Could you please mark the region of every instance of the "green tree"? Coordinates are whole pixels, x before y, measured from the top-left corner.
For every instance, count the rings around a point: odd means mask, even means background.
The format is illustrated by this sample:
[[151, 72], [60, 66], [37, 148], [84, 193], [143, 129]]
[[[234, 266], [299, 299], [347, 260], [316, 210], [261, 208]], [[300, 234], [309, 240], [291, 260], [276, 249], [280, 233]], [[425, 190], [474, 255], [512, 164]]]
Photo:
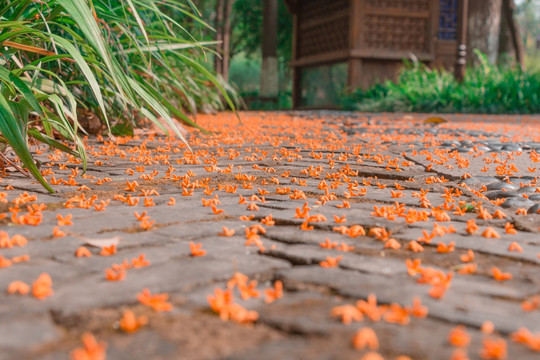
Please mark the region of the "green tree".
[[[233, 30], [231, 51], [233, 55], [242, 52], [249, 56], [253, 56], [260, 54], [263, 34], [262, 28], [263, 18], [263, 2], [259, 0], [236, 0], [233, 7]], [[292, 56], [292, 16], [288, 11], [283, 1], [278, 1], [278, 57], [281, 62], [289, 62]]]

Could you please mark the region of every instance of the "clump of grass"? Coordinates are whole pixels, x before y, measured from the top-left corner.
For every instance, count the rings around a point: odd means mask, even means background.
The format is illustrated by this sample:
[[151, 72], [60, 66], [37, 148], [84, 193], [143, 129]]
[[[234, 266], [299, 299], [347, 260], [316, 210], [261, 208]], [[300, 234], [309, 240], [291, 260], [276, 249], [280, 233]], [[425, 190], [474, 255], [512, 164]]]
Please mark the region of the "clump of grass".
[[445, 70], [431, 69], [423, 64], [406, 62], [396, 82], [386, 81], [382, 84], [378, 84], [365, 91], [359, 89], [344, 98], [344, 108], [363, 111], [384, 112], [388, 111], [393, 112], [399, 111], [408, 112], [515, 114], [523, 114], [540, 113], [540, 72], [525, 71], [509, 66], [496, 66], [489, 64], [483, 54], [477, 53], [480, 60], [480, 65], [473, 68], [468, 68], [463, 83], [458, 83], [451, 72]]
[[[174, 124], [174, 119], [196, 126], [184, 113], [196, 111], [201, 104], [210, 104], [215, 107], [222, 107], [226, 102], [233, 110], [235, 106], [229, 95], [231, 91], [201, 63], [206, 47], [214, 43], [197, 41], [182, 24], [195, 22], [202, 26], [209, 27], [199, 15], [191, 0], [169, 0], [157, 2], [152, 0], [51, 0], [45, 1], [7, 0], [0, 3], [0, 151], [10, 145], [28, 170], [50, 191], [53, 191], [43, 178], [33, 160], [28, 144], [29, 137], [81, 158], [86, 167], [84, 146], [78, 135], [81, 127], [77, 117], [77, 108], [90, 109], [102, 119], [108, 129], [128, 129], [142, 119], [148, 119], [163, 128], [162, 120], [183, 140], [182, 134]], [[69, 147], [58, 140], [69, 139], [75, 146]]]

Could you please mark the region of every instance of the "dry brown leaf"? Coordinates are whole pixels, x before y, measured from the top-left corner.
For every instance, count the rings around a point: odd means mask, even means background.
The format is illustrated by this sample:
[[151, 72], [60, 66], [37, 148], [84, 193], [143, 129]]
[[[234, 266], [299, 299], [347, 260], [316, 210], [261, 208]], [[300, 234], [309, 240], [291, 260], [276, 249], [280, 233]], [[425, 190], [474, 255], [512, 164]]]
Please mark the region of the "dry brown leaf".
[[117, 246], [120, 240], [120, 236], [116, 236], [111, 238], [95, 239], [90, 239], [82, 238], [83, 242], [84, 241], [85, 245], [91, 246], [99, 248], [108, 247], [113, 246], [111, 245]]

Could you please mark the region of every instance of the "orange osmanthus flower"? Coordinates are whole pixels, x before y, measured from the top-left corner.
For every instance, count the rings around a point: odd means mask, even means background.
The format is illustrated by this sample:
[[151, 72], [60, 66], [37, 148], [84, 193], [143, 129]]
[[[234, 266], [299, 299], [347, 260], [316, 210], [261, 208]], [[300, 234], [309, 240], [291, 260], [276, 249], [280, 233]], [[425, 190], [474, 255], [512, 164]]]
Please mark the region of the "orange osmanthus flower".
[[274, 283], [274, 288], [266, 289], [265, 292], [265, 302], [267, 303], [271, 303], [278, 299], [279, 299], [283, 297], [283, 286], [282, 281], [278, 280]]
[[423, 252], [424, 250], [423, 246], [421, 245], [416, 241], [412, 240], [413, 241], [410, 241], [407, 247], [407, 250], [410, 250], [416, 253], [417, 252]]
[[132, 333], [136, 331], [140, 328], [148, 323], [148, 317], [143, 315], [136, 317], [134, 313], [130, 310], [125, 310], [122, 317], [119, 321], [120, 328], [127, 333]]
[[106, 268], [105, 271], [105, 276], [106, 280], [111, 281], [120, 281], [124, 280], [126, 275], [126, 271], [124, 269], [120, 269]]
[[476, 223], [474, 219], [471, 219], [466, 222], [467, 226], [466, 231], [470, 234], [474, 234], [479, 228]]
[[377, 305], [377, 299], [375, 294], [369, 294], [366, 300], [361, 299], [357, 301], [356, 306], [362, 314], [366, 315], [369, 319], [377, 323], [381, 318], [383, 312]]
[[66, 233], [61, 230], [60, 229], [58, 226], [55, 226], [53, 229], [53, 236], [56, 237], [62, 237], [66, 236]]
[[324, 242], [320, 242], [319, 245], [320, 247], [328, 249], [332, 249], [337, 247], [338, 245], [338, 243], [336, 242], [330, 242], [329, 238], [326, 238]]
[[540, 308], [540, 295], [534, 295], [536, 296], [532, 296], [529, 300], [522, 301], [521, 306], [523, 311], [533, 311]]
[[475, 255], [474, 257], [474, 252], [470, 249], [468, 249], [466, 254], [462, 254], [460, 257], [460, 260], [465, 263], [474, 261]]
[[196, 244], [192, 242], [189, 243], [190, 247], [191, 256], [196, 257], [200, 256], [204, 256], [207, 254], [206, 250], [200, 249], [202, 248], [202, 244]]
[[328, 268], [337, 267], [340, 261], [342, 260], [343, 256], [339, 255], [341, 256], [333, 257], [335, 258], [328, 256], [327, 255], [326, 260], [320, 262], [319, 264], [321, 267]]
[[502, 360], [507, 358], [507, 345], [505, 340], [501, 338], [485, 338], [482, 343], [483, 347], [479, 354], [482, 359], [489, 360]]
[[81, 257], [91, 257], [92, 255], [91, 253], [86, 247], [82, 246], [78, 248], [75, 253], [75, 256], [80, 258]]
[[148, 288], [144, 288], [141, 293], [137, 294], [137, 299], [143, 304], [150, 307], [155, 311], [160, 312], [167, 312], [173, 310], [173, 305], [167, 301], [169, 297], [168, 293], [156, 294], [152, 294]]
[[477, 265], [472, 263], [468, 263], [470, 264], [465, 265], [458, 270], [457, 272], [462, 275], [468, 275], [476, 273], [477, 267]]
[[30, 286], [27, 284], [21, 281], [13, 281], [8, 285], [7, 292], [9, 294], [13, 294], [17, 293], [23, 295], [24, 295], [28, 294], [30, 290]]
[[513, 227], [515, 226], [509, 222], [508, 221], [505, 225], [505, 232], [508, 234], [517, 234], [517, 230]]
[[492, 321], [484, 321], [482, 324], [481, 328], [481, 332], [486, 335], [494, 334], [492, 333], [495, 331], [495, 327]]
[[42, 273], [34, 282], [32, 286], [32, 292], [33, 296], [41, 300], [45, 299], [45, 298], [53, 295], [53, 290], [51, 289], [52, 285], [52, 281], [50, 277], [47, 273]]
[[117, 253], [116, 245], [112, 244], [114, 245], [106, 246], [102, 247], [100, 253], [98, 253], [102, 256], [111, 256]]
[[344, 305], [340, 305], [331, 309], [331, 316], [336, 317], [341, 317], [342, 324], [349, 325], [354, 321], [361, 322], [364, 318], [363, 314], [360, 312], [356, 306], [348, 304]]
[[521, 246], [516, 242], [513, 242], [509, 245], [508, 250], [508, 251], [512, 252], [513, 251], [519, 252], [523, 252], [523, 250]]
[[503, 272], [499, 269], [497, 267], [493, 267], [491, 268], [493, 275], [493, 277], [498, 281], [503, 281], [512, 279], [512, 274]]
[[106, 360], [106, 350], [107, 346], [105, 342], [101, 341], [98, 342], [92, 334], [88, 333], [83, 333], [82, 338], [83, 348], [77, 348], [70, 352], [70, 360]]
[[233, 302], [232, 289], [228, 289], [225, 291], [217, 287], [214, 291], [214, 295], [208, 295], [207, 299], [213, 311], [219, 314], [221, 319], [224, 321], [231, 320], [240, 323], [248, 324], [257, 320], [259, 316], [257, 312], [248, 310], [240, 305]]
[[496, 230], [491, 227], [487, 227], [483, 233], [482, 234], [483, 237], [490, 238], [500, 238], [500, 236]]
[[401, 248], [401, 244], [395, 239], [393, 238], [389, 238], [385, 243], [384, 248], [388, 248], [396, 250], [400, 248]]
[[438, 243], [437, 250], [437, 252], [442, 253], [446, 253], [453, 252], [455, 249], [455, 243], [456, 242], [452, 241], [447, 245], [443, 243], [442, 242]]
[[67, 214], [64, 218], [61, 214], [57, 214], [58, 226], [66, 226], [73, 225], [72, 218], [72, 214]]
[[451, 330], [448, 336], [448, 342], [452, 345], [458, 347], [467, 347], [470, 342], [470, 335], [466, 332], [466, 328], [462, 325], [458, 325], [452, 329]]
[[150, 265], [150, 262], [145, 258], [145, 254], [143, 253], [142, 253], [136, 258], [132, 258], [131, 261], [133, 268], [140, 268], [145, 267]]
[[422, 305], [421, 300], [419, 296], [415, 296], [413, 299], [413, 305], [410, 307], [406, 307], [407, 312], [411, 315], [417, 318], [425, 318], [428, 314], [428, 309], [427, 307]]
[[376, 334], [374, 330], [368, 327], [365, 327], [358, 330], [353, 337], [352, 342], [354, 348], [360, 350], [366, 349], [366, 347], [372, 350], [377, 350], [379, 347], [379, 342]]
[[234, 235], [235, 234], [235, 230], [233, 229], [229, 229], [226, 227], [222, 227], [222, 232], [218, 233], [219, 236], [230, 237]]
[[28, 261], [30, 260], [30, 256], [27, 254], [23, 254], [25, 255], [16, 256], [10, 259], [14, 263], [18, 263]]
[[11, 260], [4, 258], [0, 253], [0, 268], [8, 267], [12, 265], [13, 264], [12, 260]]

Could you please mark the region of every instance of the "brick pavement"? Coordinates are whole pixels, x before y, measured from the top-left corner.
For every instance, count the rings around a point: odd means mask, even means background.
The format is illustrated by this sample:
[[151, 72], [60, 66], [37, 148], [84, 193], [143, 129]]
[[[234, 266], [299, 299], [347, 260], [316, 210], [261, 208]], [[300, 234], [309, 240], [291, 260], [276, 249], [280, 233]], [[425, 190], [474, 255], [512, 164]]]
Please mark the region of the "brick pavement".
[[[540, 117], [447, 116], [450, 122], [438, 125], [425, 124], [426, 115], [293, 112], [289, 113], [241, 113], [241, 126], [233, 115], [201, 116], [201, 125], [216, 132], [213, 136], [190, 131], [189, 138], [194, 154], [178, 141], [144, 131], [132, 139], [89, 139], [89, 167], [84, 176], [78, 160], [51, 152], [41, 152], [42, 170], [57, 192], [49, 195], [39, 185], [15, 172], [2, 178], [0, 245], [0, 359], [66, 359], [100, 352], [100, 345], [80, 347], [84, 332], [106, 343], [108, 359], [305, 359], [466, 359], [537, 359], [540, 351], [540, 227], [538, 175], [540, 143]], [[145, 318], [135, 333], [136, 322], [130, 325], [128, 311]], [[167, 300], [141, 295], [146, 287], [153, 294], [169, 294]], [[118, 242], [108, 257], [95, 240], [106, 246]], [[218, 288], [226, 294], [209, 303]], [[198, 254], [198, 243], [207, 254]], [[372, 329], [379, 343], [373, 345]], [[227, 229], [235, 234], [223, 236]]]

